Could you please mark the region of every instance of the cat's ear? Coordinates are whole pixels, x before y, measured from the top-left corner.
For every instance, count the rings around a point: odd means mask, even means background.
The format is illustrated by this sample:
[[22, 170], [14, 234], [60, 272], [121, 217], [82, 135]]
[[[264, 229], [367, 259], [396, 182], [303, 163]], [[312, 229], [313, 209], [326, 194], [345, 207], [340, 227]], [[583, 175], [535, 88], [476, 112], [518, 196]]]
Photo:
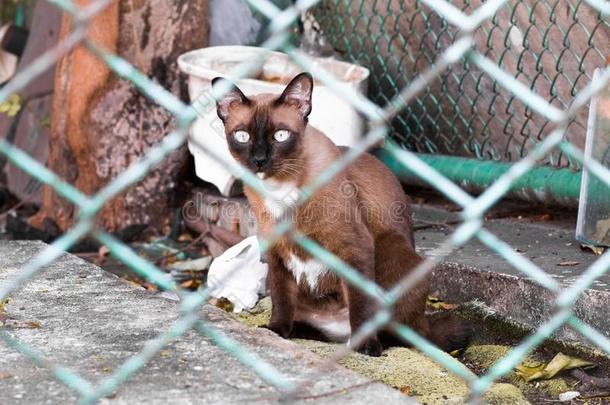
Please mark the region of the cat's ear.
[[[237, 86], [223, 78], [217, 77], [212, 80], [212, 90], [214, 97], [217, 101], [217, 113], [220, 119], [224, 122], [227, 118], [229, 114], [229, 110], [232, 104], [249, 104], [250, 101]], [[229, 88], [228, 92], [224, 96], [220, 96], [221, 92], [226, 89]]]
[[304, 119], [310, 114], [312, 106], [313, 79], [311, 74], [307, 72], [303, 72], [293, 78], [291, 82], [287, 86], [282, 94], [276, 102], [296, 106]]

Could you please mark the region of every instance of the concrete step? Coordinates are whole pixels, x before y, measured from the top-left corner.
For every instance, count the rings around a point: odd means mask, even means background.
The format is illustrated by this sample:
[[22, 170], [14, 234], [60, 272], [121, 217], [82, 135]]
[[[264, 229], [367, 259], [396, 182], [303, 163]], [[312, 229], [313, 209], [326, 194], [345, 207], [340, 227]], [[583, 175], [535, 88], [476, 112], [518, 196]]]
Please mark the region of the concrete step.
[[[434, 272], [433, 285], [434, 293], [451, 302], [462, 302], [477, 301], [485, 305], [491, 312], [528, 329], [533, 329], [550, 318], [554, 310], [555, 294], [535, 282], [508, 263], [504, 258], [494, 252], [475, 238], [449, 255], [443, 264]], [[591, 251], [582, 249], [574, 236], [575, 224], [564, 221], [546, 222], [531, 222], [528, 218], [517, 216], [486, 220], [483, 227], [534, 263], [565, 287], [572, 285], [597, 258]], [[606, 274], [596, 280], [577, 302], [574, 308], [574, 314], [597, 329], [606, 336], [610, 336], [610, 318], [607, 313], [610, 306], [610, 275]], [[415, 223], [445, 223], [454, 225], [439, 227], [427, 227], [416, 232], [416, 247], [423, 256], [429, 254], [449, 237], [457, 225], [458, 214], [433, 206], [415, 205]], [[563, 327], [554, 337], [563, 341], [591, 344], [571, 328]]]
[[[70, 368], [92, 383], [96, 383], [116, 370], [124, 362], [141, 351], [146, 343], [165, 331], [181, 317], [179, 303], [130, 284], [79, 258], [66, 254], [13, 294], [2, 312], [11, 319], [0, 330], [35, 349], [53, 364]], [[167, 346], [144, 367], [123, 384], [113, 396], [101, 403], [122, 404], [197, 404], [276, 403], [279, 397], [277, 391], [254, 374], [250, 369], [193, 330]], [[322, 358], [294, 343], [279, 337], [265, 329], [251, 328], [232, 319], [223, 310], [207, 305], [201, 311], [201, 318], [233, 339], [243, 347], [266, 361], [297, 382], [306, 379], [323, 363]], [[75, 393], [56, 380], [47, 369], [35, 366], [30, 360], [0, 339], [0, 404], [68, 404], [78, 401]], [[361, 404], [380, 403], [405, 404], [414, 402], [400, 392], [335, 364], [320, 377], [316, 378], [296, 402]], [[11, 281], [25, 262], [46, 246], [42, 242], [0, 242], [0, 289]]]

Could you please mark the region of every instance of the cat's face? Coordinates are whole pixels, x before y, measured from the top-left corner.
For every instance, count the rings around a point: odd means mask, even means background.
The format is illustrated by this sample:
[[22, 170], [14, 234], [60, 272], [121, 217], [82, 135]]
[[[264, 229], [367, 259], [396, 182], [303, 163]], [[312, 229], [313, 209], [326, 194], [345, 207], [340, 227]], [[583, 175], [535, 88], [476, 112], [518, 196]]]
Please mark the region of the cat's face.
[[[313, 87], [313, 80], [309, 73], [301, 73], [290, 82], [280, 96], [266, 95], [247, 97], [235, 86], [217, 103], [217, 114], [224, 124], [227, 141], [232, 157], [262, 178], [290, 176], [294, 175], [302, 150], [302, 141], [311, 107], [311, 98]], [[213, 88], [219, 88], [223, 79], [217, 78], [212, 81]]]

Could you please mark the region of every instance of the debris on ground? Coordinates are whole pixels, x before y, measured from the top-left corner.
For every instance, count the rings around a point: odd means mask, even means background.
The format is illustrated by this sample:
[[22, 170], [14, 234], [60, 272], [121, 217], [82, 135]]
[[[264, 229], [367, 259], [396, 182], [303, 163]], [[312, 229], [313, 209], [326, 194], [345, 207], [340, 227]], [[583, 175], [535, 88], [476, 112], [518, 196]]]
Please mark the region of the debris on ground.
[[206, 282], [208, 270], [213, 259], [211, 256], [205, 256], [200, 258], [174, 262], [167, 267], [173, 280], [180, 284], [184, 288], [191, 289], [195, 289], [197, 288]]
[[259, 299], [259, 294], [264, 294], [266, 285], [267, 265], [261, 261], [261, 256], [257, 236], [252, 236], [231, 247], [211, 263], [207, 284], [210, 295], [216, 298], [226, 298], [233, 304], [235, 312], [253, 308]]
[[588, 250], [594, 253], [594, 255], [598, 256], [602, 255], [605, 251], [605, 247], [600, 246], [596, 246], [588, 244], [581, 244], [581, 250]]
[[516, 367], [516, 371], [525, 381], [529, 382], [541, 379], [547, 380], [552, 378], [560, 372], [577, 368], [590, 368], [595, 366], [594, 363], [578, 358], [566, 355], [562, 353], [558, 353], [549, 363], [545, 364], [541, 362], [533, 364], [522, 363]]

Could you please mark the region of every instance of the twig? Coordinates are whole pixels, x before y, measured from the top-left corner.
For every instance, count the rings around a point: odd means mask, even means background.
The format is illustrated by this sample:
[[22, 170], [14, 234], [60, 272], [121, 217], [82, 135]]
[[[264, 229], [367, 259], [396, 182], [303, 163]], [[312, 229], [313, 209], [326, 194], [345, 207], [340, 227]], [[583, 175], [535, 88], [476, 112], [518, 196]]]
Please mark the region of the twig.
[[169, 254], [167, 254], [161, 255], [156, 258], [150, 259], [153, 263], [158, 264], [160, 261], [176, 256], [181, 253], [189, 249], [202, 240], [206, 235], [205, 233], [202, 233], [194, 239], [186, 246], [176, 251]]

